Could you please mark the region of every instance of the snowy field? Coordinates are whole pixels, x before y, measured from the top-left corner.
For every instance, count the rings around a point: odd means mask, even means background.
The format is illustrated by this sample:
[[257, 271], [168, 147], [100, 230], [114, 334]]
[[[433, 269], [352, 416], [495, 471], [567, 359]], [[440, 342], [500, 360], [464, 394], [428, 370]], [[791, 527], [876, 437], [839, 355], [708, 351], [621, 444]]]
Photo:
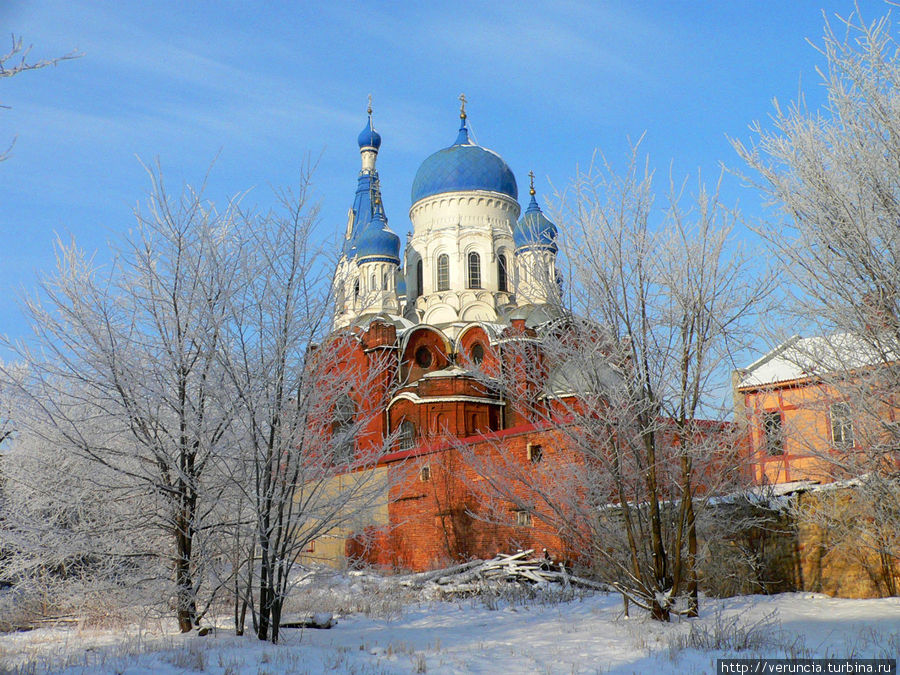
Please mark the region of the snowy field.
[[900, 599], [843, 600], [807, 593], [704, 600], [701, 618], [664, 625], [649, 620], [637, 610], [625, 619], [620, 597], [598, 593], [560, 601], [537, 594], [439, 601], [376, 582], [372, 577], [330, 575], [324, 588], [322, 580], [299, 590], [293, 608], [298, 616], [314, 608], [337, 612], [338, 624], [329, 630], [283, 629], [281, 645], [271, 645], [247, 636], [235, 637], [224, 619], [217, 631], [205, 637], [177, 635], [171, 620], [123, 628], [54, 627], [0, 636], [0, 673], [128, 674], [197, 672], [218, 675], [256, 675], [340, 673], [375, 675], [386, 673], [674, 673], [713, 673], [718, 656], [896, 658], [900, 652]]

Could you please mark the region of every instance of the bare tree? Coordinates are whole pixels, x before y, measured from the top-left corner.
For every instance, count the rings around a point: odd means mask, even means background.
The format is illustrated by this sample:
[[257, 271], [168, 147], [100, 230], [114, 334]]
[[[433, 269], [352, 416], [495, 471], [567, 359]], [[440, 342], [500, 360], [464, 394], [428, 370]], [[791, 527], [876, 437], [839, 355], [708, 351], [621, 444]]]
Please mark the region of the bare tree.
[[[796, 362], [818, 381], [826, 395], [817, 402], [823, 413], [843, 427], [808, 439], [807, 451], [822, 460], [831, 478], [866, 477], [858, 486], [858, 499], [870, 504], [870, 522], [894, 532], [893, 537], [859, 537], [859, 543], [871, 541], [879, 556], [900, 560], [900, 482], [899, 428], [894, 420], [900, 391], [900, 208], [900, 56], [890, 15], [866, 22], [858, 11], [827, 24], [819, 50], [826, 63], [820, 74], [827, 101], [821, 110], [808, 110], [803, 99], [785, 108], [776, 104], [771, 131], [756, 123], [754, 144], [733, 143], [756, 177], [750, 179], [770, 200], [776, 211], [771, 221], [760, 225], [785, 284], [787, 323], [812, 331], [818, 338], [791, 346]], [[834, 403], [844, 407], [835, 417]], [[785, 341], [783, 332], [774, 339]]]
[[233, 221], [230, 208], [219, 214], [203, 201], [202, 193], [187, 189], [179, 200], [170, 198], [157, 173], [150, 172], [154, 184], [146, 212], [137, 210], [137, 225], [112, 263], [102, 268], [74, 245], [57, 245], [57, 272], [41, 280], [40, 295], [28, 300], [26, 308], [36, 332], [33, 343], [11, 345], [27, 368], [27, 377], [18, 389], [33, 412], [28, 420], [16, 420], [17, 425], [29, 424], [29, 432], [48, 440], [63, 439], [59, 452], [72, 451], [120, 477], [119, 490], [142, 490], [154, 497], [159, 509], [145, 513], [143, 525], [169, 534], [177, 618], [181, 629], [188, 632], [199, 619], [198, 603], [204, 578], [201, 568], [203, 548], [213, 532], [211, 519], [221, 486], [211, 479], [235, 412], [234, 398], [218, 357], [223, 322], [239, 280], [238, 269], [239, 247], [231, 245]]
[[[718, 193], [700, 186], [690, 208], [685, 208], [685, 184], [671, 183], [666, 207], [657, 213], [653, 208], [652, 173], [639, 165], [636, 147], [627, 170], [619, 176], [604, 162], [579, 175], [561, 198], [557, 217], [569, 262], [568, 303], [558, 314], [562, 317], [519, 339], [504, 341], [504, 351], [525, 350], [503, 363], [528, 363], [527, 369], [504, 372], [504, 390], [543, 391], [542, 397], [529, 401], [510, 399], [530, 419], [558, 429], [550, 435], [539, 462], [524, 465], [503, 451], [480, 467], [492, 489], [568, 540], [571, 548], [596, 561], [626, 597], [650, 611], [655, 619], [668, 620], [672, 611], [698, 613], [696, 499], [731, 482], [739, 447], [732, 425], [723, 422], [729, 401], [726, 386], [731, 351], [744, 346], [755, 304], [765, 292], [765, 281], [756, 276], [730, 236], [737, 217], [720, 203]], [[687, 609], [676, 609], [676, 597], [688, 595]]]
[[[234, 580], [238, 598], [236, 606], [252, 605], [254, 629], [260, 639], [277, 642], [283, 605], [294, 580], [291, 573], [301, 554], [324, 536], [351, 525], [386, 496], [385, 474], [374, 470], [380, 456], [390, 447], [390, 438], [366, 446], [356, 443], [355, 437], [369, 424], [386, 392], [375, 392], [389, 364], [386, 356], [373, 355], [365, 368], [351, 368], [342, 359], [357, 341], [352, 333], [327, 336], [331, 323], [329, 294], [331, 265], [323, 251], [312, 245], [318, 207], [309, 204], [309, 171], [303, 172], [296, 191], [281, 194], [282, 210], [261, 216], [245, 215], [242, 231], [253, 234], [242, 259], [240, 291], [231, 298], [222, 362], [239, 405], [234, 431], [240, 454], [239, 479], [235, 482], [252, 526], [243, 538], [245, 554]], [[236, 613], [237, 632], [243, 632], [244, 609]]]
[[[78, 58], [82, 55], [75, 50], [63, 56], [35, 61], [28, 61], [32, 45], [25, 46], [22, 37], [12, 34], [10, 49], [4, 54], [0, 55], [0, 78], [11, 77], [20, 73], [56, 65], [62, 61]], [[15, 142], [15, 137], [6, 150], [0, 153], [0, 161], [7, 159]], [[0, 107], [9, 107], [1, 105]]]

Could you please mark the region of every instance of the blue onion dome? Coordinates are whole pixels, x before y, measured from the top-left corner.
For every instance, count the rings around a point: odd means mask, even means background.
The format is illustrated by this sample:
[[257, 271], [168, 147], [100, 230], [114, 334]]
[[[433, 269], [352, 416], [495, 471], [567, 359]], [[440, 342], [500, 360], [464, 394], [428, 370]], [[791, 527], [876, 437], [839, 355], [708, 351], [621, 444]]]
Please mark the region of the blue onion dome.
[[542, 212], [536, 200], [533, 181], [534, 177], [531, 171], [530, 202], [522, 217], [513, 229], [513, 238], [516, 250], [525, 249], [546, 249], [555, 253], [558, 249], [556, 242], [557, 234], [557, 228]]
[[360, 149], [369, 147], [373, 148], [377, 151], [380, 147], [381, 143], [381, 137], [379, 133], [374, 130], [372, 123], [372, 110], [370, 106], [368, 110], [368, 120], [365, 128], [360, 133], [358, 137], [358, 142]]
[[479, 190], [497, 192], [517, 200], [518, 194], [516, 180], [510, 168], [498, 154], [491, 150], [472, 143], [469, 138], [465, 114], [463, 110], [458, 136], [454, 144], [447, 148], [438, 151], [427, 157], [418, 170], [413, 183], [411, 193], [411, 200], [413, 204], [427, 197], [442, 193]]
[[357, 259], [361, 262], [374, 260], [379, 261], [389, 261], [399, 264], [400, 238], [388, 228], [386, 219], [379, 199], [375, 206], [375, 212], [372, 219], [358, 237], [355, 246]]

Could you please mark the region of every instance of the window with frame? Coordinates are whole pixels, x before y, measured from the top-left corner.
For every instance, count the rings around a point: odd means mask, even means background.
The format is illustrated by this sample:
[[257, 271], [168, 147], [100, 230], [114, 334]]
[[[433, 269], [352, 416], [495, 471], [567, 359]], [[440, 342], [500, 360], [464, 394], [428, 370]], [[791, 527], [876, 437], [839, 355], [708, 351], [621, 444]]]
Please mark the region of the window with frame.
[[530, 511], [522, 509], [516, 511], [516, 526], [522, 526], [529, 527], [533, 525], [532, 515]]
[[358, 301], [360, 294], [360, 283], [358, 279], [357, 279], [354, 284], [354, 300]]
[[425, 465], [420, 468], [419, 480], [423, 482], [427, 482], [431, 480], [431, 470], [429, 465]]
[[400, 425], [399, 449], [402, 451], [407, 451], [414, 448], [416, 439], [416, 430], [415, 426], [411, 421], [403, 420]]
[[446, 291], [450, 289], [449, 270], [449, 256], [446, 254], [440, 254], [437, 259], [437, 291]]
[[333, 452], [335, 463], [350, 462], [355, 454], [355, 438], [353, 432], [353, 427], [356, 414], [356, 405], [351, 397], [345, 393], [338, 397], [335, 403], [332, 426], [332, 437], [335, 443]]
[[416, 262], [416, 279], [415, 298], [420, 297], [423, 293], [423, 263], [421, 259]]
[[475, 289], [481, 288], [480, 259], [480, 255], [476, 252], [470, 252], [467, 257], [468, 264], [467, 287]]
[[527, 456], [532, 464], [536, 464], [541, 462], [543, 458], [543, 449], [541, 445], [529, 444], [527, 448]]
[[784, 454], [783, 422], [781, 412], [765, 412], [762, 417], [765, 446], [767, 454], [771, 456], [777, 456]]
[[485, 351], [484, 347], [481, 342], [477, 342], [472, 345], [471, 351], [471, 357], [472, 361], [475, 365], [479, 365], [483, 362], [485, 355]]
[[837, 447], [849, 447], [853, 445], [854, 439], [850, 404], [846, 402], [839, 402], [831, 405], [830, 409], [830, 413], [832, 433], [832, 442]]
[[508, 277], [507, 258], [503, 253], [498, 256], [498, 290], [502, 292], [508, 292]]

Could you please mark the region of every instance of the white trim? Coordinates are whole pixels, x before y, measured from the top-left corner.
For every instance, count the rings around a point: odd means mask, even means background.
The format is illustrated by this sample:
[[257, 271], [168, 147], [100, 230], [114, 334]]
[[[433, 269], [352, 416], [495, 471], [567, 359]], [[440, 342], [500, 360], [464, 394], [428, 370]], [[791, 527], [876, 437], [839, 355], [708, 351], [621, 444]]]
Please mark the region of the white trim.
[[440, 396], [423, 398], [412, 392], [404, 392], [395, 396], [389, 403], [387, 407], [389, 409], [400, 400], [408, 400], [417, 405], [425, 403], [452, 402], [469, 402], [505, 406], [505, 402], [500, 400], [483, 398], [472, 396]]

